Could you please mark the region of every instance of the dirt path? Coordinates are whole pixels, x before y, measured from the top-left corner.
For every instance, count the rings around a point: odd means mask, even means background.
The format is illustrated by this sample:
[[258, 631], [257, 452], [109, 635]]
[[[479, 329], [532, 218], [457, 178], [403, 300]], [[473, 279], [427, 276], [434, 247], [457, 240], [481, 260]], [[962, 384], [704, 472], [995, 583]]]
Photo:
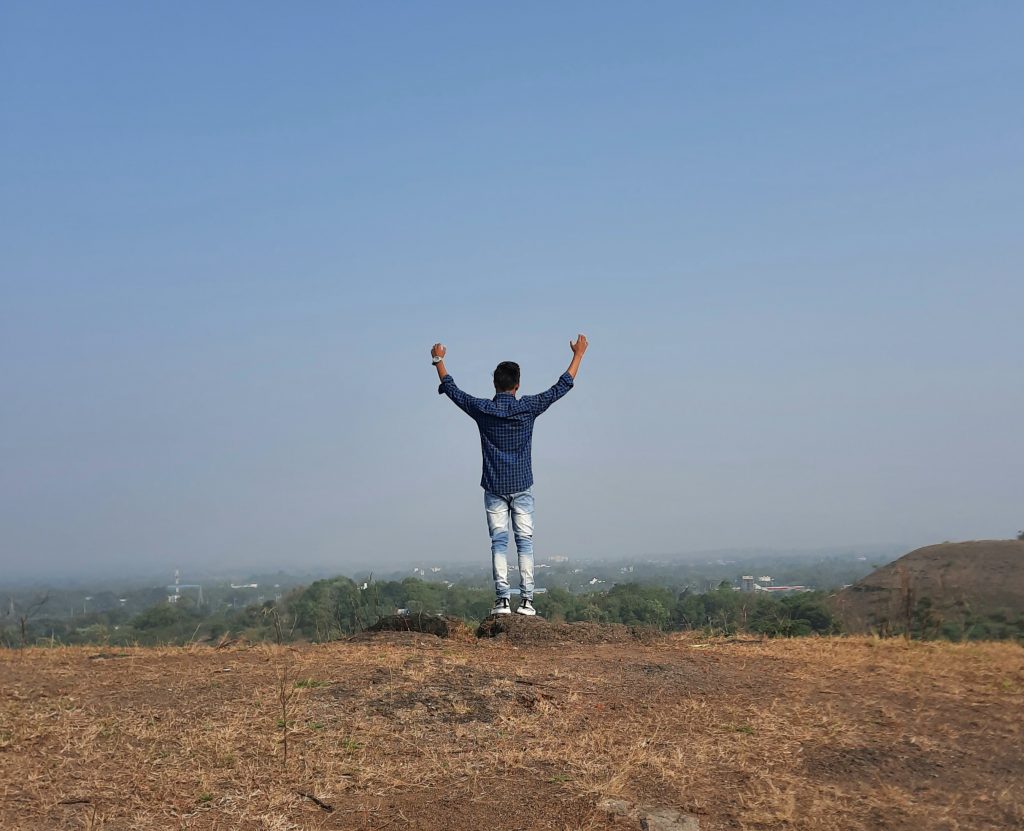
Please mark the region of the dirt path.
[[691, 813], [703, 829], [915, 829], [1005, 829], [1024, 827], [1024, 649], [1009, 644], [955, 645], [845, 638], [734, 642], [675, 637], [653, 644], [513, 644], [501, 639], [454, 643], [429, 636], [392, 634], [360, 642], [286, 648], [125, 650], [63, 649], [0, 653], [0, 827], [15, 829], [467, 829], [639, 829], [639, 820], [610, 810], [608, 800]]

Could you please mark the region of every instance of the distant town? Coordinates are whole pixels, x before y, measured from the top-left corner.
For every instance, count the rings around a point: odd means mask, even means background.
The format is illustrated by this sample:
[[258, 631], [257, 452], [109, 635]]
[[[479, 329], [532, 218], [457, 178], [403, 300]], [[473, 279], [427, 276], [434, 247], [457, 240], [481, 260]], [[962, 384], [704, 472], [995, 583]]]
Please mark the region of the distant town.
[[[232, 619], [248, 610], [278, 607], [306, 587], [341, 578], [329, 572], [254, 571], [219, 574], [178, 568], [168, 571], [163, 579], [47, 581], [0, 587], [0, 631], [8, 642], [36, 639], [104, 639], [138, 627], [158, 606], [172, 607], [191, 617]], [[549, 594], [549, 606], [563, 596], [598, 599], [629, 585], [663, 590], [677, 596], [729, 589], [738, 593], [781, 596], [837, 589], [856, 581], [896, 554], [852, 550], [815, 555], [764, 552], [674, 559], [586, 560], [557, 554], [538, 558], [536, 565], [538, 594]], [[473, 598], [490, 596], [490, 572], [485, 564], [430, 562], [378, 573], [363, 568], [347, 576], [357, 591], [368, 593], [375, 585], [406, 585], [408, 597], [395, 596], [394, 604], [374, 602], [374, 614], [391, 614], [416, 608], [450, 613], [448, 599], [461, 592]], [[433, 604], [417, 601], [413, 583], [436, 587], [443, 592]], [[154, 629], [165, 625], [173, 617], [156, 615]], [[476, 611], [467, 599], [459, 607], [466, 616]]]

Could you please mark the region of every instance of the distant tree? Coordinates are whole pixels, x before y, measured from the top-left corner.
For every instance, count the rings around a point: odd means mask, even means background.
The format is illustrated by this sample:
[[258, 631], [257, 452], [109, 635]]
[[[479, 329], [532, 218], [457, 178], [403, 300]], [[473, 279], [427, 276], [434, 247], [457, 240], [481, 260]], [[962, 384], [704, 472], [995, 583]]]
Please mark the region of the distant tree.
[[[537, 606], [541, 613], [549, 620], [553, 622], [560, 622], [570, 619], [575, 607], [575, 600], [572, 594], [564, 588], [553, 587], [549, 589], [547, 593], [537, 595]], [[488, 614], [485, 609], [484, 614]]]
[[146, 609], [132, 619], [132, 627], [141, 630], [148, 630], [169, 629], [178, 625], [190, 617], [183, 607], [164, 602]]
[[1024, 530], [1020, 530], [1017, 534], [1017, 539], [1023, 541], [1024, 541]]
[[31, 619], [40, 612], [43, 607], [49, 600], [49, 592], [38, 596], [26, 607], [18, 618], [21, 641], [23, 646], [27, 645], [28, 635], [28, 624]]
[[334, 639], [342, 635], [358, 631], [367, 625], [366, 615], [361, 606], [360, 590], [350, 578], [337, 577], [330, 579], [316, 581], [293, 597], [289, 597], [289, 606], [297, 627], [306, 636], [321, 642]]

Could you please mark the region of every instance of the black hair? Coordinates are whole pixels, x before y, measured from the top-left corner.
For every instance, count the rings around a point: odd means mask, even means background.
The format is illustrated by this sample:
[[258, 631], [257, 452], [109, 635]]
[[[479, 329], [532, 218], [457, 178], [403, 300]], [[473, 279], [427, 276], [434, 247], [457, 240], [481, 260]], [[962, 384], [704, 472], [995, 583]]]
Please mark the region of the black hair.
[[505, 392], [513, 390], [520, 383], [520, 368], [518, 364], [514, 362], [506, 361], [501, 363], [496, 367], [493, 377], [495, 389], [500, 392]]

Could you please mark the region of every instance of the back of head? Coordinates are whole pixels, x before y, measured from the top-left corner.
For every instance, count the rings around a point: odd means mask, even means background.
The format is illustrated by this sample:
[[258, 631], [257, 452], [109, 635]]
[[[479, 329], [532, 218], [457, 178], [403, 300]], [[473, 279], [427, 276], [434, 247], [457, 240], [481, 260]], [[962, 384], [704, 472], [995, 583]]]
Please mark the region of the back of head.
[[494, 372], [493, 378], [496, 391], [501, 392], [509, 392], [514, 390], [520, 383], [520, 368], [518, 364], [514, 362], [506, 361], [499, 363]]

